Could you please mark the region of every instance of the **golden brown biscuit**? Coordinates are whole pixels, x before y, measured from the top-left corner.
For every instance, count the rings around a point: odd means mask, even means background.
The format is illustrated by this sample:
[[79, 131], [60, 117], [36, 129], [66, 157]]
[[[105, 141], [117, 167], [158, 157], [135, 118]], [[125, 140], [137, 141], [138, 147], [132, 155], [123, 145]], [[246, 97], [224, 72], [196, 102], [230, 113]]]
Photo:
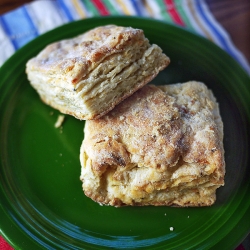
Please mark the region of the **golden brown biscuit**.
[[94, 119], [102, 116], [120, 102], [150, 81], [163, 69], [169, 64], [170, 60], [157, 45], [150, 45], [142, 30], [128, 27], [121, 27], [113, 25], [109, 25], [96, 28], [72, 39], [65, 40], [54, 43], [48, 46], [35, 57], [29, 60], [26, 66], [26, 71], [31, 84], [37, 91], [44, 102], [64, 113], [72, 115], [79, 119]]
[[80, 180], [82, 180], [84, 193], [96, 202], [115, 206], [132, 205], [158, 205], [181, 206], [207, 206], [213, 204], [216, 198], [216, 189], [224, 184], [225, 165], [224, 161], [223, 136], [223, 126], [219, 111], [218, 105], [212, 93], [203, 83], [195, 82], [188, 82], [183, 84], [176, 84], [164, 86], [145, 86], [118, 105], [108, 114], [97, 120], [86, 121], [85, 130], [85, 137], [81, 146], [80, 159], [82, 167]]

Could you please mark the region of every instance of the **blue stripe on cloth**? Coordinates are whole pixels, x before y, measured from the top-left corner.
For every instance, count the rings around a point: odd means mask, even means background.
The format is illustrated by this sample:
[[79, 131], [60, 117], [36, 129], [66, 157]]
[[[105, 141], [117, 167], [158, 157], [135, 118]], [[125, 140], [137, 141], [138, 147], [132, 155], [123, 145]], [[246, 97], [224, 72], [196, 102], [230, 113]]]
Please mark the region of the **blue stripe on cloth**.
[[142, 13], [138, 5], [137, 0], [131, 0], [131, 2], [135, 10], [137, 15], [140, 16], [142, 16]]
[[24, 6], [12, 11], [7, 13], [1, 16], [0, 18], [2, 26], [5, 31], [7, 35], [10, 39], [13, 45], [16, 50], [24, 45], [31, 40], [35, 38], [38, 34], [36, 28], [31, 19], [25, 7]]
[[206, 24], [212, 31], [216, 36], [220, 44], [227, 52], [229, 54], [233, 57], [238, 61], [238, 57], [236, 56], [234, 51], [232, 47], [230, 46], [229, 41], [229, 40], [224, 38], [222, 35], [214, 25], [214, 23], [209, 20], [203, 8], [201, 3], [196, 2], [196, 5], [197, 9], [204, 20], [204, 21]]
[[207, 9], [207, 7], [203, 1], [195, 1], [197, 8], [198, 11], [201, 16], [206, 24], [211, 30], [217, 38], [222, 48], [229, 54], [245, 69], [248, 74], [250, 74], [250, 66], [245, 58], [242, 54], [233, 44], [227, 33], [219, 26], [212, 15], [209, 15], [210, 12]]
[[3, 29], [6, 34], [7, 38], [8, 37], [12, 44], [15, 50], [17, 50], [16, 45], [13, 41], [12, 37], [11, 36], [11, 31], [10, 31], [5, 19], [4, 20], [3, 16], [0, 16], [0, 25], [1, 25]]
[[68, 20], [69, 21], [73, 21], [74, 19], [68, 8], [65, 3], [64, 0], [57, 0], [58, 3], [65, 14]]
[[206, 24], [216, 36], [218, 39], [222, 47], [232, 56], [234, 56], [234, 54], [231, 49], [229, 45], [228, 44], [228, 40], [225, 40], [223, 37], [208, 19], [208, 18], [205, 13], [201, 5], [202, 5], [199, 1], [195, 1], [195, 2], [197, 9], [204, 20]]

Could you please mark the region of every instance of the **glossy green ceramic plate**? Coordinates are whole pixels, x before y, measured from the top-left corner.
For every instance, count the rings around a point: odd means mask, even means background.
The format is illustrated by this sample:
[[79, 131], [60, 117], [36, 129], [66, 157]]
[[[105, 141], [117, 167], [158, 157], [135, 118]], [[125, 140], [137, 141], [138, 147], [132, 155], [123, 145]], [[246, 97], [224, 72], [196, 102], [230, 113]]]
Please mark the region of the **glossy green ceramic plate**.
[[[39, 37], [18, 51], [0, 70], [0, 156], [1, 160], [0, 171], [0, 221], [1, 233], [15, 249], [110, 249], [232, 249], [244, 239], [250, 229], [249, 134], [250, 116], [249, 112], [250, 102], [250, 79], [237, 63], [223, 51], [208, 41], [184, 30], [159, 21], [128, 17], [112, 17], [88, 19], [65, 25]], [[195, 80], [202, 81], [212, 89], [219, 102], [225, 131], [226, 185], [217, 191], [217, 201], [212, 207], [196, 208], [149, 207], [129, 207], [117, 208], [99, 205], [84, 195], [79, 178], [80, 172], [79, 151], [83, 136], [84, 123], [67, 115], [62, 129], [56, 129], [54, 125], [59, 113], [41, 102], [38, 96], [28, 83], [25, 73], [25, 62], [35, 55], [48, 44], [57, 40], [74, 36], [94, 27], [110, 23], [126, 26], [131, 26], [143, 29], [150, 42], [158, 44], [171, 59], [171, 65], [154, 80], [154, 84], [165, 84]], [[175, 228], [172, 232], [169, 227]]]

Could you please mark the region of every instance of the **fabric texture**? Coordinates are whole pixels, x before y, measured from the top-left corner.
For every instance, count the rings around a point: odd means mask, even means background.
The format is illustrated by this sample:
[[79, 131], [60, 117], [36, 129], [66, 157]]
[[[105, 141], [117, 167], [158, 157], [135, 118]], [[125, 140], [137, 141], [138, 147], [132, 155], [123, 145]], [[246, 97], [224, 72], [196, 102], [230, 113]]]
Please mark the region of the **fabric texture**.
[[13, 250], [13, 249], [0, 235], [0, 250]]
[[126, 15], [148, 17], [163, 20], [178, 25], [207, 38], [223, 49], [235, 59], [250, 75], [250, 67], [247, 61], [241, 52], [235, 47], [227, 33], [213, 16], [204, 0], [136, 0], [56, 0], [52, 1], [44, 0], [38, 0], [22, 6], [10, 12], [4, 14], [0, 16], [0, 66], [18, 49], [31, 40], [43, 33], [56, 27], [72, 21], [97, 16], [118, 15]]

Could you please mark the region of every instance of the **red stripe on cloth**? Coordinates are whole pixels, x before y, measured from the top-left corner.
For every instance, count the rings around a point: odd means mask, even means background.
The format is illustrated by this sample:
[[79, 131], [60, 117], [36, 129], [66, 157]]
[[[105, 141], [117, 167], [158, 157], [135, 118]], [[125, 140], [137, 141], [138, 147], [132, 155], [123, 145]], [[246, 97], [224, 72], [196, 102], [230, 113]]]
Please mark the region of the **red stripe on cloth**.
[[0, 236], [0, 250], [14, 250], [4, 239]]
[[238, 246], [235, 250], [245, 250], [244, 246], [242, 244]]
[[176, 9], [175, 5], [173, 0], [164, 0], [165, 6], [166, 4], [166, 9], [173, 20], [176, 24], [183, 26], [185, 26], [185, 24], [181, 17]]
[[102, 1], [103, 0], [92, 0], [93, 3], [99, 12], [102, 16], [106, 16], [110, 14], [108, 10]]

